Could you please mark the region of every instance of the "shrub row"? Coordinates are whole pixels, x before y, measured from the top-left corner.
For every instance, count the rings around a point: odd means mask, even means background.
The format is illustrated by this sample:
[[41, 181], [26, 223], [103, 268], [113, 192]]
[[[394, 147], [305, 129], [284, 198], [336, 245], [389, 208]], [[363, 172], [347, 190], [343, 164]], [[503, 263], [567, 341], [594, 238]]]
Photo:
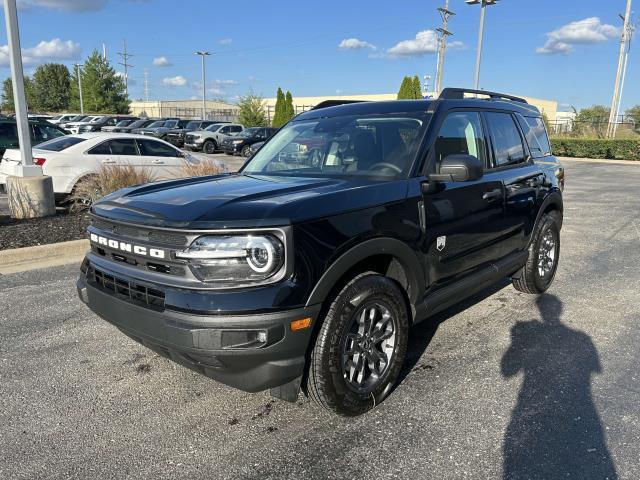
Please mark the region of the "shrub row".
[[578, 157], [605, 159], [616, 159], [640, 161], [640, 140], [618, 139], [613, 140], [601, 139], [567, 138], [551, 138], [553, 152], [555, 156]]

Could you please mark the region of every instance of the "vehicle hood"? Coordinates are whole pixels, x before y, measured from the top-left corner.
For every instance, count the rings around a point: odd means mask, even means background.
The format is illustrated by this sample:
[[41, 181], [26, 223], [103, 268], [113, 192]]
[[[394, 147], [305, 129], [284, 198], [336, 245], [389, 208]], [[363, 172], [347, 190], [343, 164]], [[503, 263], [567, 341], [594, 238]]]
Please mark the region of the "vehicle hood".
[[347, 179], [298, 177], [254, 176], [239, 174], [226, 174], [217, 176], [182, 179], [148, 184], [121, 190], [110, 195], [93, 205], [92, 212], [100, 216], [133, 223], [180, 228], [211, 228], [279, 226], [315, 219], [403, 200], [407, 193], [407, 180], [374, 182], [370, 179], [352, 178]]

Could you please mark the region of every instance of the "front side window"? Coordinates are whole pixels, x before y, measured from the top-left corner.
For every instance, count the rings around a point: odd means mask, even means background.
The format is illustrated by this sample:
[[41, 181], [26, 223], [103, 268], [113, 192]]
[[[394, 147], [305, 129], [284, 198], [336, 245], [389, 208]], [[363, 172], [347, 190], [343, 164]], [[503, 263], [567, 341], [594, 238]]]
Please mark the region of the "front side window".
[[486, 143], [479, 112], [456, 112], [448, 114], [440, 128], [434, 147], [436, 162], [437, 167], [447, 156], [461, 154], [474, 156], [480, 160], [483, 165], [487, 166]]
[[107, 142], [109, 145], [112, 154], [117, 155], [132, 155], [137, 156], [138, 152], [135, 140], [126, 138], [124, 139], [114, 139]]
[[500, 167], [510, 165], [517, 164], [525, 161], [526, 156], [521, 136], [512, 115], [507, 113], [493, 112], [487, 112], [487, 118], [493, 142], [496, 167]]
[[137, 140], [140, 150], [140, 154], [144, 156], [165, 157], [178, 157], [178, 151], [171, 147], [160, 142], [152, 140], [146, 140]]
[[[283, 128], [255, 154], [241, 172], [250, 174], [327, 176], [340, 175], [358, 175], [375, 176], [384, 179], [400, 178], [408, 173], [419, 144], [420, 135], [426, 122], [426, 114], [420, 113], [415, 115], [409, 114], [398, 115], [343, 116], [304, 121], [292, 121]], [[239, 133], [239, 137], [255, 135], [259, 129], [251, 128]]]

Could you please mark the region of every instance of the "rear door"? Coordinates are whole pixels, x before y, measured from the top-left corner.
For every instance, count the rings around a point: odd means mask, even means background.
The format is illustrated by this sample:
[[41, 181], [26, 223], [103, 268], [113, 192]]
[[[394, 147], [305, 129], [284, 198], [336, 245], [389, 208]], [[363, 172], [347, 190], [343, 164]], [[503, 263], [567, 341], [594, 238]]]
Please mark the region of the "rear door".
[[162, 142], [151, 139], [136, 139], [141, 156], [140, 160], [153, 174], [155, 179], [163, 179], [176, 177], [184, 161], [184, 157], [182, 152], [171, 146]]
[[485, 165], [484, 177], [474, 181], [464, 182], [444, 182], [435, 184], [433, 189], [423, 194], [426, 234], [423, 250], [427, 257], [427, 265], [431, 265], [430, 283], [438, 288], [489, 265], [500, 258], [500, 244], [501, 227], [504, 217], [504, 188], [500, 176], [492, 172], [485, 126], [480, 111], [461, 110], [448, 112], [439, 128], [436, 141], [430, 150], [428, 164], [431, 172], [439, 172], [439, 164], [449, 155], [462, 154], [475, 156]]
[[140, 155], [136, 141], [134, 138], [114, 138], [108, 141], [111, 152], [111, 157], [110, 159], [114, 164], [123, 166], [130, 165], [139, 168], [147, 168], [147, 165], [143, 161]]

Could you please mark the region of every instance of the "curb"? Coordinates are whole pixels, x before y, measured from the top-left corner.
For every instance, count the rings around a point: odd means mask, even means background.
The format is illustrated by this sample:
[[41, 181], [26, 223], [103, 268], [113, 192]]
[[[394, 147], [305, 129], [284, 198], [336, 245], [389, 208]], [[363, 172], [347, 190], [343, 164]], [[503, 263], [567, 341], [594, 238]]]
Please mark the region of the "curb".
[[594, 163], [601, 163], [623, 165], [633, 165], [640, 166], [640, 161], [625, 160], [609, 159], [598, 159], [578, 157], [564, 157], [558, 156], [557, 158], [562, 162], [569, 161], [567, 162], [575, 161], [573, 162]]
[[83, 239], [52, 244], [4, 250], [0, 251], [0, 275], [16, 273], [37, 269], [64, 265], [77, 262], [81, 262], [89, 248], [89, 240]]

